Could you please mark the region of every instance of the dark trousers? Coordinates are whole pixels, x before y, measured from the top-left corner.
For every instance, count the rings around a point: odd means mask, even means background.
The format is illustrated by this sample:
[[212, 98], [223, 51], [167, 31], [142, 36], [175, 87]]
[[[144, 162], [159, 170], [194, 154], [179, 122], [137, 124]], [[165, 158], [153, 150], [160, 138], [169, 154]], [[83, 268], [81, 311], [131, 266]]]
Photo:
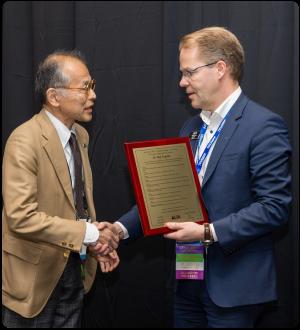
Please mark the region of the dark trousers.
[[71, 253], [65, 269], [56, 287], [50, 297], [46, 305], [43, 309], [40, 314], [32, 318], [25, 318], [5, 307], [2, 308], [2, 321], [5, 326], [9, 328], [81, 328], [81, 315], [84, 292], [80, 269], [80, 258], [78, 253]]
[[205, 281], [191, 280], [178, 280], [176, 293], [175, 296], [175, 328], [253, 328], [256, 320], [263, 309], [264, 304], [252, 305], [247, 305], [243, 306], [226, 308], [217, 306], [210, 298], [206, 288]]

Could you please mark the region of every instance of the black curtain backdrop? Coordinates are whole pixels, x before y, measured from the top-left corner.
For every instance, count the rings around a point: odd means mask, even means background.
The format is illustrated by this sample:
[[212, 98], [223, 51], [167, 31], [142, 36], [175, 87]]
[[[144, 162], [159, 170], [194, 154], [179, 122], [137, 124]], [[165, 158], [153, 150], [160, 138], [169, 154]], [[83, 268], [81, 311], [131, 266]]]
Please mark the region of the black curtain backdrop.
[[[298, 324], [299, 210], [299, 157], [299, 10], [297, 4], [291, 1], [146, 1], [56, 1], [9, 1], [3, 7], [2, 120], [2, 153], [6, 141], [12, 130], [39, 111], [34, 95], [34, 78], [38, 63], [47, 55], [57, 49], [80, 49], [86, 56], [91, 74], [97, 81], [97, 102], [92, 123], [85, 125], [91, 136], [89, 149], [94, 181], [94, 197], [98, 220], [115, 221], [135, 203], [123, 147], [123, 142], [177, 136], [179, 129], [186, 119], [197, 112], [191, 108], [179, 86], [178, 43], [181, 36], [200, 28], [213, 25], [225, 26], [237, 35], [245, 49], [246, 59], [242, 88], [249, 97], [283, 116], [288, 126], [293, 149], [292, 167], [293, 177], [293, 202], [289, 225], [274, 234], [278, 275], [279, 300], [267, 307], [256, 327], [293, 327]], [[121, 264], [114, 273], [106, 275], [98, 271], [95, 283], [85, 300], [83, 327], [172, 327], [173, 279], [173, 243], [160, 237], [150, 237], [136, 240], [130, 244], [123, 242], [119, 249]]]

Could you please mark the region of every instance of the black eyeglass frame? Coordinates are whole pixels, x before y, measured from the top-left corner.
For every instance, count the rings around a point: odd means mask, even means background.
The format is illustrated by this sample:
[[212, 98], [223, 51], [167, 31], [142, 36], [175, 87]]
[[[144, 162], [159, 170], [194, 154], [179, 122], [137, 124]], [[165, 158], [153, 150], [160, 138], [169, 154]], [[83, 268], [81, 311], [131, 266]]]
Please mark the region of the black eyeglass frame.
[[188, 69], [182, 71], [181, 74], [184, 78], [188, 79], [192, 78], [192, 77], [197, 71], [198, 70], [201, 68], [209, 66], [217, 63], [219, 60], [211, 63], [210, 63], [197, 67], [193, 69], [188, 70]]

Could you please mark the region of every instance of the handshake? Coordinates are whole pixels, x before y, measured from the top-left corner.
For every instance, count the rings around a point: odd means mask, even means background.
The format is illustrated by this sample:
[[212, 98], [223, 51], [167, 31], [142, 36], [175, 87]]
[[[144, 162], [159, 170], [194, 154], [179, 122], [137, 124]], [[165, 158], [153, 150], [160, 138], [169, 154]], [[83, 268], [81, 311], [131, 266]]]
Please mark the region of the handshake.
[[106, 273], [111, 271], [115, 269], [118, 265], [120, 260], [116, 251], [117, 247], [118, 249], [119, 241], [123, 238], [124, 234], [122, 228], [116, 223], [113, 224], [108, 222], [93, 222], [93, 225], [95, 225], [99, 231], [99, 237], [97, 243], [88, 247], [90, 254], [96, 258], [100, 265], [102, 272]]

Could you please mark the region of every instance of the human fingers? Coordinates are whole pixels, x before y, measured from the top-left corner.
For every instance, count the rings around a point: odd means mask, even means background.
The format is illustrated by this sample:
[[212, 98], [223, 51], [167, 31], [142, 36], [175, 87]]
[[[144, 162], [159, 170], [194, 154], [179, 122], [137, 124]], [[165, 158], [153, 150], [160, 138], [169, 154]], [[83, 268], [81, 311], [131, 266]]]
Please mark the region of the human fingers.
[[103, 255], [107, 255], [111, 250], [108, 244], [102, 244], [99, 242], [95, 245], [89, 245], [89, 247], [88, 248], [90, 253], [94, 256]]
[[105, 273], [107, 272], [106, 267], [106, 263], [103, 261], [101, 261], [99, 262], [100, 266], [102, 272]]
[[115, 250], [118, 246], [119, 242], [119, 237], [114, 232], [107, 228], [104, 229], [99, 231], [99, 240], [102, 244], [106, 243], [110, 247]]
[[102, 271], [107, 272], [113, 271], [118, 265], [120, 261], [117, 253], [114, 251], [112, 252], [108, 254], [110, 255], [104, 256], [98, 256], [98, 258], [97, 259], [100, 264], [101, 268]]
[[98, 222], [93, 222], [93, 223], [98, 229], [99, 230], [103, 230], [105, 228], [110, 226], [111, 224], [110, 222], [104, 221], [100, 221]]
[[178, 232], [174, 232], [172, 233], [164, 234], [163, 236], [168, 239], [173, 239], [178, 241], [179, 239], [180, 241], [180, 234]]
[[169, 222], [165, 223], [165, 226], [172, 230], [179, 230], [184, 228], [185, 223], [183, 222], [179, 223], [173, 222]]

